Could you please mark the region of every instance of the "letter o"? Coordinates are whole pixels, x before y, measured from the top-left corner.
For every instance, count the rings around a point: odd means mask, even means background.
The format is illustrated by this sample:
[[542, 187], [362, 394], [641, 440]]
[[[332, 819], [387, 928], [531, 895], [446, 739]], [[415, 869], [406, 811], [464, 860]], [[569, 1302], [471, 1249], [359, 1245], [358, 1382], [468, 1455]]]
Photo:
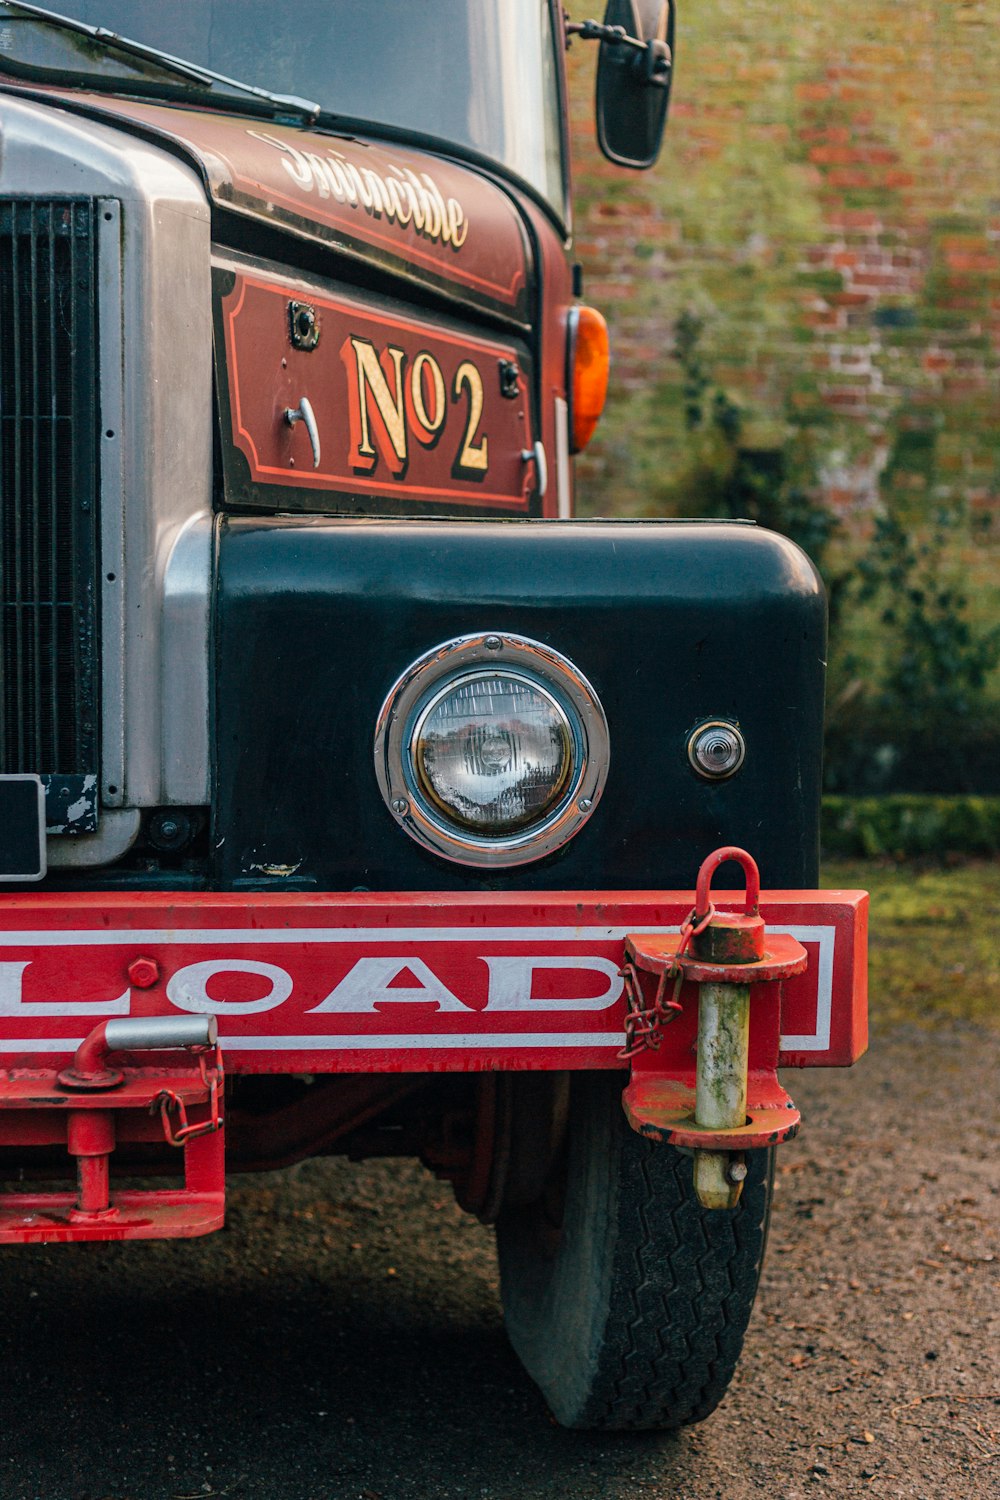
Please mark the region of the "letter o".
[[[252, 1014], [276, 1008], [289, 998], [293, 986], [291, 976], [278, 966], [250, 960], [238, 961], [206, 961], [189, 965], [178, 970], [170, 979], [167, 986], [167, 999], [179, 1009], [200, 1014], [209, 1014], [220, 1012], [230, 1015]], [[212, 1000], [207, 993], [207, 983], [214, 976], [222, 973], [231, 973], [259, 975], [271, 980], [272, 990], [260, 999], [249, 1001]]]
[[[423, 350], [415, 357], [410, 374], [410, 392], [414, 414], [418, 428], [423, 430], [426, 436], [417, 433], [418, 438], [426, 444], [439, 433], [446, 416], [446, 395], [443, 374], [437, 360], [429, 353]], [[433, 394], [433, 417], [427, 412], [424, 396], [423, 374], [425, 369], [429, 372]]]

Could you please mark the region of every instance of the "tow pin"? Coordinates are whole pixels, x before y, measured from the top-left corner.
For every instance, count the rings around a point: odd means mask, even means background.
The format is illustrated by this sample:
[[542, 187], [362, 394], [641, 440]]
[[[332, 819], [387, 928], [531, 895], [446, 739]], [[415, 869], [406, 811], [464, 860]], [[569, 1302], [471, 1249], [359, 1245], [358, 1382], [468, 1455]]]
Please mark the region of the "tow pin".
[[[703, 1128], [721, 1130], [743, 1125], [747, 1117], [747, 1086], [749, 1043], [750, 984], [703, 980], [699, 985], [695, 1123]], [[736, 859], [747, 875], [744, 913], [713, 913], [706, 925], [692, 937], [691, 949], [695, 958], [725, 967], [759, 962], [764, 956], [764, 923], [759, 914], [759, 870], [751, 856], [735, 848], [723, 848], [703, 864], [699, 873], [695, 904], [697, 913], [707, 914], [711, 907], [711, 875], [726, 858]], [[698, 1150], [694, 1159], [694, 1188], [703, 1207], [732, 1207], [738, 1202], [746, 1172], [745, 1163], [732, 1159], [728, 1153]], [[742, 1175], [732, 1169], [742, 1167]]]
[[[765, 950], [765, 924], [759, 913], [760, 879], [757, 864], [746, 851], [729, 845], [716, 851], [701, 866], [696, 887], [695, 928], [691, 942], [691, 961], [682, 960], [688, 977], [698, 982], [699, 999], [695, 1111], [695, 1126], [719, 1132], [741, 1127], [747, 1122], [747, 1091], [749, 1054], [750, 980], [741, 982], [740, 966], [753, 965], [753, 983], [776, 978]], [[729, 1152], [697, 1149], [694, 1156], [694, 1188], [704, 1208], [728, 1208], [736, 1206], [746, 1174], [746, 1163]], [[741, 865], [747, 879], [743, 913], [716, 912], [711, 899], [711, 878], [719, 866], [731, 859]]]
[[[745, 1151], [785, 1139], [797, 1126], [798, 1114], [779, 1088], [788, 1112], [784, 1125], [774, 1121], [774, 1102], [748, 1101], [748, 1078], [751, 986], [785, 979], [804, 971], [808, 961], [805, 949], [788, 935], [776, 934], [766, 943], [765, 924], [759, 912], [760, 876], [753, 857], [741, 848], [726, 845], [703, 861], [697, 879], [694, 909], [682, 928], [679, 939], [653, 935], [630, 935], [626, 943], [626, 966], [638, 983], [641, 970], [660, 976], [656, 1005], [643, 1008], [633, 1029], [637, 1036], [624, 1056], [635, 1056], [641, 1047], [660, 1047], [659, 1028], [682, 1008], [677, 999], [683, 982], [693, 982], [699, 988], [694, 1113], [640, 1098], [644, 1071], [635, 1072], [623, 1099], [632, 1127], [654, 1139], [668, 1139], [694, 1152], [693, 1183], [698, 1200], [705, 1209], [731, 1209], [737, 1205], [747, 1173]], [[731, 859], [745, 872], [746, 884], [743, 912], [715, 911], [710, 885], [715, 870]], [[675, 999], [661, 1006], [660, 999], [669, 978], [676, 981]]]

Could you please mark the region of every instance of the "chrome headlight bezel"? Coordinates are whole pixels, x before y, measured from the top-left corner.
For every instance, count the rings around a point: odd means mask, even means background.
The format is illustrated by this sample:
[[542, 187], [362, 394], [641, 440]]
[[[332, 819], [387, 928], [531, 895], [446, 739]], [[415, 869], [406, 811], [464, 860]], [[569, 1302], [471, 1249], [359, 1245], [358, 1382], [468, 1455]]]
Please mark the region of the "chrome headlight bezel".
[[[591, 684], [567, 658], [543, 643], [505, 631], [492, 631], [446, 640], [414, 661], [393, 685], [378, 715], [374, 745], [375, 767], [380, 792], [394, 820], [411, 838], [435, 854], [456, 863], [494, 868], [524, 864], [543, 858], [570, 840], [591, 816], [603, 792], [609, 764], [609, 733], [604, 711]], [[478, 671], [525, 679], [553, 701], [571, 730], [572, 760], [566, 784], [554, 805], [536, 822], [506, 835], [480, 835], [449, 820], [425, 793], [414, 757], [417, 730], [433, 706], [452, 687]]]

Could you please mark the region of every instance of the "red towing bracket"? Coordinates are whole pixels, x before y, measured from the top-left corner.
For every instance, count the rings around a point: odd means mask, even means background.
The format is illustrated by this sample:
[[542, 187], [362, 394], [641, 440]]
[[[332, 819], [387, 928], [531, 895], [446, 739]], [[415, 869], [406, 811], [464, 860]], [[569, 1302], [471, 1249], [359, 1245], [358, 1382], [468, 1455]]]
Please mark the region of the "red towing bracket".
[[[786, 1141], [797, 1132], [800, 1114], [778, 1080], [780, 983], [805, 972], [810, 958], [801, 942], [786, 933], [767, 934], [760, 912], [760, 877], [755, 860], [743, 849], [726, 845], [705, 859], [698, 874], [694, 906], [677, 935], [630, 934], [626, 940], [625, 980], [628, 1004], [624, 1058], [647, 1059], [659, 1051], [663, 1028], [682, 1014], [684, 985], [696, 988], [697, 1027], [693, 1070], [690, 1061], [679, 1074], [675, 1055], [668, 1072], [649, 1060], [638, 1062], [622, 1098], [628, 1122], [642, 1135], [695, 1151], [694, 1187], [704, 1208], [732, 1208], [739, 1198], [747, 1168], [740, 1153]], [[711, 875], [730, 859], [741, 865], [747, 881], [742, 913], [718, 912], [711, 898]]]
[[[15, 1069], [0, 1077], [0, 1146], [63, 1146], [76, 1165], [77, 1191], [9, 1191], [0, 1196], [0, 1243], [195, 1237], [220, 1228], [224, 1220], [223, 1069], [214, 1016], [114, 1019], [97, 1025], [77, 1048], [71, 1066], [61, 1069]], [[111, 1191], [110, 1160], [118, 1142], [152, 1142], [160, 1138], [183, 1151], [183, 1188]], [[108, 1054], [140, 1054], [150, 1051], [192, 1054], [185, 1064], [111, 1067]]]

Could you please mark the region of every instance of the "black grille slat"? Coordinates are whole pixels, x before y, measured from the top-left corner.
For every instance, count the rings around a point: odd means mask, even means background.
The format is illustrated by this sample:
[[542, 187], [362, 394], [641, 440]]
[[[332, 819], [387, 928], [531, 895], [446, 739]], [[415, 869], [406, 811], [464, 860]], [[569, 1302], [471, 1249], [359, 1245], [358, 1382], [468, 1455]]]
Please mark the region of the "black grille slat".
[[91, 199], [9, 200], [0, 200], [0, 580], [0, 771], [72, 776], [95, 775], [98, 767], [98, 726], [97, 281], [96, 206]]
[[29, 303], [31, 321], [32, 378], [31, 409], [36, 416], [32, 424], [31, 481], [31, 507], [32, 523], [30, 527], [31, 567], [31, 597], [35, 605], [31, 612], [31, 676], [28, 715], [29, 733], [33, 729], [30, 753], [36, 764], [40, 764], [42, 755], [42, 674], [43, 670], [41, 624], [44, 609], [40, 573], [40, 549], [42, 522], [39, 507], [40, 422], [41, 405], [39, 384], [41, 353], [38, 331], [39, 277], [36, 205], [31, 204]]

